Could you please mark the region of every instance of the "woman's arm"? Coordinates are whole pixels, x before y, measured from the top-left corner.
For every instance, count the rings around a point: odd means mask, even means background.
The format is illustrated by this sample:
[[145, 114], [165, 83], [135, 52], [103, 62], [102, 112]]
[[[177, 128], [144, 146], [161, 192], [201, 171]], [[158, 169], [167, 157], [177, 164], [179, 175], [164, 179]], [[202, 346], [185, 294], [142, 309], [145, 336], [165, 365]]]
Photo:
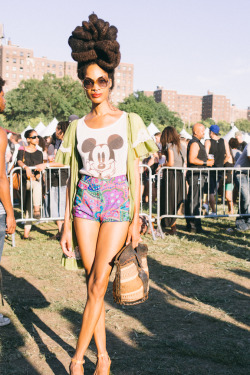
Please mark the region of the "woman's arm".
[[24, 170], [25, 170], [27, 178], [35, 180], [35, 178], [32, 172], [28, 166], [23, 162], [25, 150], [21, 150], [18, 152], [18, 156], [17, 165], [19, 166]]
[[36, 169], [34, 170], [39, 171], [41, 172], [47, 168], [52, 167], [64, 167], [64, 164], [60, 163], [53, 162], [49, 163], [45, 162], [47, 163], [43, 163], [36, 165]]
[[140, 160], [139, 158], [134, 161], [135, 179], [135, 186], [134, 207], [134, 216], [132, 221], [129, 227], [128, 234], [126, 242], [126, 244], [132, 243], [133, 248], [137, 247], [139, 242], [141, 241], [140, 234], [140, 223], [139, 219], [140, 201], [141, 194], [140, 193], [140, 181], [139, 164]]
[[172, 149], [168, 148], [168, 160], [165, 164], [164, 162], [164, 166], [173, 167], [174, 165], [174, 153]]
[[74, 252], [72, 250], [72, 236], [71, 229], [70, 208], [70, 192], [71, 178], [70, 176], [67, 183], [66, 196], [66, 205], [64, 221], [64, 225], [63, 232], [60, 243], [61, 246], [64, 254], [69, 257], [73, 257], [74, 256]]

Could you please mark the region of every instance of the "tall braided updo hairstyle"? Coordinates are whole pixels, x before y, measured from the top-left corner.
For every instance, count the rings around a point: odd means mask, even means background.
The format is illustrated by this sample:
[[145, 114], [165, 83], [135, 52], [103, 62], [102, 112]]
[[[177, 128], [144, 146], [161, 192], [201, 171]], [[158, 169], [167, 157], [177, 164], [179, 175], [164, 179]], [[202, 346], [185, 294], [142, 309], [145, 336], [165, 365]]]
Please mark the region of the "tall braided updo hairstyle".
[[110, 26], [109, 22], [100, 19], [94, 13], [89, 16], [89, 21], [83, 21], [81, 26], [77, 26], [70, 37], [68, 42], [72, 50], [72, 57], [78, 64], [77, 70], [79, 79], [83, 80], [85, 77], [87, 67], [92, 64], [96, 64], [107, 73], [112, 82], [111, 90], [114, 85], [114, 70], [119, 65], [121, 56], [120, 51], [120, 46], [116, 39], [118, 31], [115, 26]]

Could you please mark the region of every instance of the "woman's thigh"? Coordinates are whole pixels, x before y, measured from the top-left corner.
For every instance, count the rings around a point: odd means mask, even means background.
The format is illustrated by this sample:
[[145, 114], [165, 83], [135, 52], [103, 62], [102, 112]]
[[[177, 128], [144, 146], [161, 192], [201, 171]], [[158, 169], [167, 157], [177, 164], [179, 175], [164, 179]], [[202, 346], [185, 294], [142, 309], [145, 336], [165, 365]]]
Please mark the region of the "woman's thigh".
[[98, 237], [94, 261], [92, 271], [93, 277], [101, 279], [107, 279], [112, 269], [114, 257], [118, 253], [125, 243], [127, 237], [129, 222], [106, 222], [101, 225]]
[[90, 273], [94, 262], [97, 243], [98, 236], [100, 227], [100, 223], [96, 221], [91, 221], [91, 220], [74, 217], [74, 226], [76, 234], [77, 240], [78, 245], [84, 267], [88, 275]]

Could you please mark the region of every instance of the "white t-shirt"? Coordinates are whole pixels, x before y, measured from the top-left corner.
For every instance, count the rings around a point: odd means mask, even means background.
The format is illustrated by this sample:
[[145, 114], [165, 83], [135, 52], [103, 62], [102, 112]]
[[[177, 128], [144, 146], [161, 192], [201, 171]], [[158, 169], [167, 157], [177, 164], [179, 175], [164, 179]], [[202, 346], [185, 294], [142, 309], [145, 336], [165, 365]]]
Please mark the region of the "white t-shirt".
[[127, 128], [127, 115], [124, 111], [120, 118], [114, 123], [101, 129], [93, 129], [87, 126], [85, 122], [85, 117], [79, 120], [78, 119], [77, 132], [77, 148], [82, 160], [83, 166], [79, 173], [99, 178], [107, 179], [118, 176], [126, 175], [127, 171], [127, 155], [128, 151]]

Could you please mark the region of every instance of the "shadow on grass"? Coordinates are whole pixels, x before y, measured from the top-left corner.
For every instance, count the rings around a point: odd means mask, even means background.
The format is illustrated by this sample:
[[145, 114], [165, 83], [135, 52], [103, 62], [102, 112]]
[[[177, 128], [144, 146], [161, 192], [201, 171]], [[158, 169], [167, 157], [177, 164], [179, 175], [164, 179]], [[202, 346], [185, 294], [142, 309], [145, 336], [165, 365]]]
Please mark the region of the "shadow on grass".
[[227, 232], [226, 230], [227, 226], [224, 226], [224, 232], [221, 230], [217, 232], [212, 230], [219, 227], [217, 222], [213, 223], [206, 221], [202, 223], [205, 230], [210, 230], [210, 233], [206, 234], [193, 234], [186, 231], [185, 225], [179, 224], [177, 226], [178, 236], [181, 238], [185, 237], [190, 241], [194, 240], [203, 244], [207, 246], [214, 247], [218, 250], [243, 260], [249, 260], [250, 256], [249, 247], [246, 247], [247, 243], [250, 245], [250, 241], [245, 238], [247, 233], [233, 232]]
[[[5, 287], [4, 292], [6, 300], [22, 325], [31, 337], [32, 337], [39, 348], [41, 355], [43, 355], [52, 371], [56, 374], [62, 375], [67, 374], [64, 367], [54, 354], [43, 341], [39, 331], [40, 330], [60, 346], [67, 351], [73, 351], [73, 348], [62, 339], [43, 321], [37, 316], [32, 308], [39, 309], [47, 308], [50, 304], [39, 290], [23, 278], [19, 278], [10, 273], [3, 268], [2, 269]], [[18, 352], [18, 347], [22, 346], [18, 337], [9, 335], [9, 333], [6, 329], [6, 334], [3, 338], [2, 343], [3, 349], [3, 353], [5, 352], [5, 348], [12, 347], [14, 340]], [[11, 371], [11, 367], [14, 363], [5, 363], [6, 374], [37, 374], [36, 370], [28, 372], [26, 370], [22, 372], [20, 366], [18, 372]]]
[[[130, 345], [115, 335], [115, 317], [114, 321], [114, 330], [107, 332], [107, 348], [112, 359], [112, 374], [119, 375], [145, 375], [149, 374], [184, 375], [246, 375], [249, 368], [249, 331], [239, 327], [234, 324], [223, 321], [221, 317], [224, 312], [237, 321], [245, 324], [249, 323], [249, 300], [244, 293], [249, 291], [235, 283], [219, 278], [205, 278], [180, 269], [163, 265], [153, 259], [149, 258], [150, 277], [157, 287], [151, 287], [149, 300], [138, 306], [124, 306], [114, 305], [112, 298], [112, 286], [110, 282], [106, 299], [113, 307], [131, 318], [129, 327], [120, 328], [127, 332], [133, 345]], [[81, 319], [81, 314], [67, 308], [60, 313], [73, 324]], [[211, 311], [212, 307], [218, 309], [219, 319], [212, 315]], [[87, 374], [94, 369], [93, 365], [87, 364], [86, 370]], [[72, 325], [73, 331], [79, 331], [80, 326]], [[180, 303], [185, 303], [185, 308], [179, 307]], [[141, 329], [141, 325], [146, 328], [147, 333]], [[90, 348], [95, 350], [93, 341]], [[203, 303], [202, 310], [198, 302]]]

